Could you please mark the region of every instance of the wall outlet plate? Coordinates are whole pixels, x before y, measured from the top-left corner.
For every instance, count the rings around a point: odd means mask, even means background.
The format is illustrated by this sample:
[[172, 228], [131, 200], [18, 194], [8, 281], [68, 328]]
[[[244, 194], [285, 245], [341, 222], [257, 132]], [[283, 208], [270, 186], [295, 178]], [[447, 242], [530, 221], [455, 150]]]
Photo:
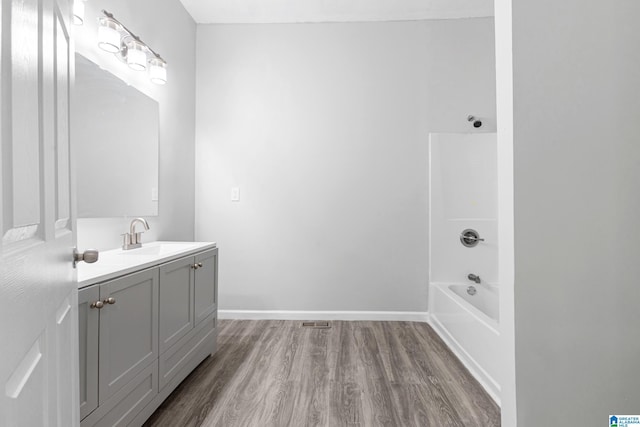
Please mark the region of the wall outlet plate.
[[232, 187], [231, 190], [231, 201], [235, 201], [236, 202], [240, 201], [240, 191], [239, 187]]

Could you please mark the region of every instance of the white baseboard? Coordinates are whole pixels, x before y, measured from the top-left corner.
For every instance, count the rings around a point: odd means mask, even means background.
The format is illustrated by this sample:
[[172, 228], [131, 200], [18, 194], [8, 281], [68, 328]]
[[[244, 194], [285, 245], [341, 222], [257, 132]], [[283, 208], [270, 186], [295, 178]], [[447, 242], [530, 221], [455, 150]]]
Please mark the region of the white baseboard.
[[225, 319], [271, 320], [345, 320], [368, 321], [403, 321], [428, 322], [429, 316], [427, 312], [406, 312], [384, 311], [300, 311], [278, 310], [218, 310], [218, 319]]

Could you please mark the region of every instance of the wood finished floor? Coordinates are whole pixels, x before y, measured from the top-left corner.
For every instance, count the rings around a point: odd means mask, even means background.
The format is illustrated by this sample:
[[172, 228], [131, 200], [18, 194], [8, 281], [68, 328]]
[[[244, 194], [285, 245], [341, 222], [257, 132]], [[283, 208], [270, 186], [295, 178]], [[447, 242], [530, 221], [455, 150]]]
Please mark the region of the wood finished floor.
[[299, 321], [263, 321], [229, 320], [219, 322], [218, 352], [203, 362], [172, 394], [148, 420], [144, 427], [160, 426], [181, 427], [189, 426], [252, 427], [360, 426], [487, 427], [500, 425], [500, 409], [427, 324], [410, 322], [355, 322], [333, 321], [331, 330], [302, 328]]

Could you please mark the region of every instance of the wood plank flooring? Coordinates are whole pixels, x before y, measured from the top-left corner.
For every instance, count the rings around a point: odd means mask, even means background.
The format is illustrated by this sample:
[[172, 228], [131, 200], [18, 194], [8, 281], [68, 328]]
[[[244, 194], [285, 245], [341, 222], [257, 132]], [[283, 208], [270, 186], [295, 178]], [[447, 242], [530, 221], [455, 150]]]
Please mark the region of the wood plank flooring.
[[301, 328], [299, 321], [267, 321], [229, 320], [219, 322], [218, 352], [203, 362], [173, 393], [148, 420], [145, 426], [267, 427], [348, 426], [490, 427], [500, 425], [500, 409], [427, 324], [410, 322], [358, 322], [332, 321], [330, 329]]

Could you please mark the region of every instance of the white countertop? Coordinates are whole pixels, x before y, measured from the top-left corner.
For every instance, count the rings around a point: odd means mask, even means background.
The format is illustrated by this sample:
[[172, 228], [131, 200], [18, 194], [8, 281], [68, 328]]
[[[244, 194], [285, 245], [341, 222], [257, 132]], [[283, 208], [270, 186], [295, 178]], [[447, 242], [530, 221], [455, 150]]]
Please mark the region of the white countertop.
[[216, 242], [181, 242], [158, 241], [154, 242], [143, 243], [142, 247], [125, 251], [119, 248], [107, 251], [100, 252], [98, 262], [91, 264], [80, 262], [77, 266], [77, 281], [78, 289], [94, 284], [102, 282], [140, 270], [158, 265], [176, 259], [210, 249], [216, 248]]

